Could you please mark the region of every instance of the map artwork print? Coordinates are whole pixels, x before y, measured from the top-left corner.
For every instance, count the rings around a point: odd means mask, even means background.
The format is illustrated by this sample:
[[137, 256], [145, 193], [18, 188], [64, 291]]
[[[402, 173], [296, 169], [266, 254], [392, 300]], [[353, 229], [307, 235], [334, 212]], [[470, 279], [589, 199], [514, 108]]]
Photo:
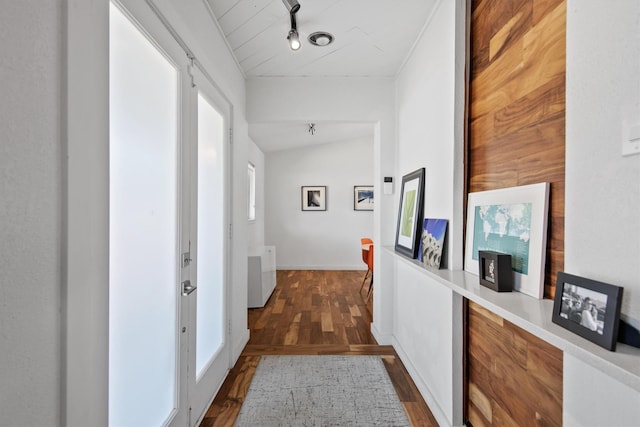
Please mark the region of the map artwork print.
[[510, 254], [512, 261], [513, 270], [522, 274], [528, 274], [530, 236], [532, 213], [532, 203], [519, 203], [510, 205], [496, 205], [476, 206], [475, 211], [473, 245], [473, 259], [477, 260], [479, 250], [487, 250]]

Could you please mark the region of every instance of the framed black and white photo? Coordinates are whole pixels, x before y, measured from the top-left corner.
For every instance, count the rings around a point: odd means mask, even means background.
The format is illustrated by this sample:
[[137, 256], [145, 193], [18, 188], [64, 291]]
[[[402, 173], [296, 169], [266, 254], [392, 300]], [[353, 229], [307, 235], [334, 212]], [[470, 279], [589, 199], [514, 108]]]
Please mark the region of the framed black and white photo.
[[413, 259], [417, 257], [422, 229], [424, 201], [424, 191], [425, 169], [422, 168], [404, 176], [402, 180], [395, 245], [395, 250]]
[[373, 211], [374, 207], [374, 195], [373, 186], [354, 186], [354, 210], [359, 211]]
[[556, 291], [552, 318], [553, 322], [611, 351], [615, 351], [618, 332], [621, 302], [624, 288], [565, 273], [560, 271], [557, 276]]
[[301, 186], [301, 199], [302, 211], [327, 211], [326, 202], [326, 186]]

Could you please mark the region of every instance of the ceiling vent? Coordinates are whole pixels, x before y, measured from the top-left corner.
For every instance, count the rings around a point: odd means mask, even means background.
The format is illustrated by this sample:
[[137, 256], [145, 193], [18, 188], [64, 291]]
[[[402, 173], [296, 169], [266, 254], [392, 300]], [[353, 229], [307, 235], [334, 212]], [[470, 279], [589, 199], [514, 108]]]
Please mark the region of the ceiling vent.
[[323, 46], [327, 46], [333, 42], [334, 38], [330, 33], [319, 31], [320, 32], [315, 32], [308, 36], [308, 41], [313, 45], [322, 47]]

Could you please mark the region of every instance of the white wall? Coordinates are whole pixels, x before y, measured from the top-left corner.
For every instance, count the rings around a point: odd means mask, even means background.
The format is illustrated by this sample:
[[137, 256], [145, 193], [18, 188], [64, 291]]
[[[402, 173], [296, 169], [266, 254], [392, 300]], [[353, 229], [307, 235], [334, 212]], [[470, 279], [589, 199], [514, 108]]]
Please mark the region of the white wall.
[[[353, 206], [354, 185], [373, 185], [373, 137], [357, 140], [318, 145], [305, 148], [270, 152], [266, 156], [266, 242], [270, 245], [275, 245], [277, 250], [277, 269], [340, 270], [367, 269], [362, 261], [360, 237], [373, 237], [373, 211], [354, 211]], [[326, 186], [326, 211], [301, 211], [301, 186], [320, 186]]]
[[563, 425], [570, 427], [635, 426], [640, 418], [640, 394], [635, 390], [615, 380], [570, 354], [565, 351], [563, 361]]
[[[566, 150], [565, 271], [624, 287], [622, 317], [640, 329], [640, 186], [640, 155], [621, 157], [623, 120], [640, 125], [640, 4], [637, 0], [618, 0], [614, 6], [598, 0], [569, 0], [567, 8]], [[564, 383], [564, 421], [566, 425], [631, 425], [637, 422], [639, 393], [596, 371], [593, 367], [565, 354]]]
[[636, 0], [618, 0], [615, 7], [610, 7], [597, 0], [569, 0], [567, 13], [566, 164], [565, 269], [569, 272], [624, 287], [622, 313], [640, 329], [640, 179], [640, 155], [625, 157], [621, 155], [623, 121], [628, 121], [640, 126], [640, 23], [640, 3]]
[[[252, 122], [273, 122], [292, 121], [315, 122], [330, 121], [369, 122], [374, 124], [375, 131], [374, 135], [373, 182], [376, 199], [376, 208], [373, 214], [374, 230], [373, 238], [378, 247], [392, 244], [395, 234], [396, 214], [397, 206], [392, 195], [382, 195], [382, 180], [384, 176], [395, 176], [395, 147], [396, 143], [395, 124], [394, 83], [392, 79], [378, 78], [257, 78], [247, 80], [247, 119]], [[377, 285], [373, 303], [374, 318], [372, 328], [379, 343], [389, 344], [392, 336], [393, 278], [392, 262], [379, 256], [381, 251], [375, 251], [375, 280]]]
[[432, 412], [441, 425], [457, 425], [461, 424], [462, 392], [462, 342], [461, 338], [462, 324], [462, 298], [440, 283], [428, 278], [414, 267], [398, 263], [396, 274], [396, 310], [394, 314], [395, 327], [393, 345]]
[[264, 154], [254, 142], [249, 139], [248, 148], [248, 162], [252, 163], [255, 167], [255, 175], [256, 185], [255, 189], [256, 203], [256, 217], [254, 221], [249, 221], [248, 226], [248, 247], [259, 247], [265, 245], [265, 158]]
[[[461, 128], [461, 111], [456, 111], [460, 100], [464, 98], [464, 84], [462, 70], [456, 63], [456, 25], [456, 3], [440, 1], [411, 57], [398, 77], [396, 84], [397, 88], [398, 170], [398, 189], [401, 176], [422, 167], [426, 168], [424, 217], [449, 219], [447, 232], [448, 252], [445, 256], [445, 264], [452, 269], [460, 269], [462, 265], [462, 188], [461, 184], [463, 167], [460, 147], [464, 145], [462, 135], [455, 132]], [[463, 50], [459, 55], [465, 55]]]
[[[462, 265], [462, 151], [463, 143], [462, 128], [464, 92], [464, 43], [465, 13], [464, 2], [440, 1], [411, 56], [397, 79], [397, 117], [398, 129], [397, 164], [398, 190], [401, 176], [422, 167], [426, 168], [425, 189], [425, 217], [448, 219], [448, 252], [445, 256], [449, 269], [460, 269]], [[416, 274], [414, 267], [396, 259], [395, 266], [394, 343], [435, 416], [441, 424], [460, 424], [462, 420], [461, 326], [460, 297], [436, 282], [425, 281], [424, 275]], [[387, 253], [392, 258], [397, 255]]]
[[0, 109], [0, 241], [0, 349], [0, 425], [14, 426], [41, 425], [55, 426], [60, 424], [61, 350], [61, 279], [62, 169], [61, 88], [63, 55], [62, 46], [62, 1], [3, 2], [0, 17], [0, 89], [1, 96]]

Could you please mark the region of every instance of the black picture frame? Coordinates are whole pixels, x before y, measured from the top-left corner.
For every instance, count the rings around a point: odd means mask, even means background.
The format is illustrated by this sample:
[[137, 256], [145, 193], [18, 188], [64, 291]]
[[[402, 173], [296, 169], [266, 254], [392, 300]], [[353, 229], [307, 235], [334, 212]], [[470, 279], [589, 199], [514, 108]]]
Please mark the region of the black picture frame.
[[399, 206], [395, 244], [395, 251], [413, 259], [417, 257], [422, 229], [423, 214], [424, 206], [424, 192], [425, 168], [421, 168], [402, 177], [402, 181]]
[[513, 289], [514, 275], [512, 267], [511, 255], [494, 251], [479, 251], [479, 277], [481, 285], [498, 292], [511, 292]]
[[615, 351], [618, 333], [621, 303], [624, 289], [621, 287], [562, 272], [557, 275], [556, 291], [552, 316], [553, 322], [611, 351]]
[[301, 211], [327, 211], [326, 200], [326, 186], [301, 186]]

